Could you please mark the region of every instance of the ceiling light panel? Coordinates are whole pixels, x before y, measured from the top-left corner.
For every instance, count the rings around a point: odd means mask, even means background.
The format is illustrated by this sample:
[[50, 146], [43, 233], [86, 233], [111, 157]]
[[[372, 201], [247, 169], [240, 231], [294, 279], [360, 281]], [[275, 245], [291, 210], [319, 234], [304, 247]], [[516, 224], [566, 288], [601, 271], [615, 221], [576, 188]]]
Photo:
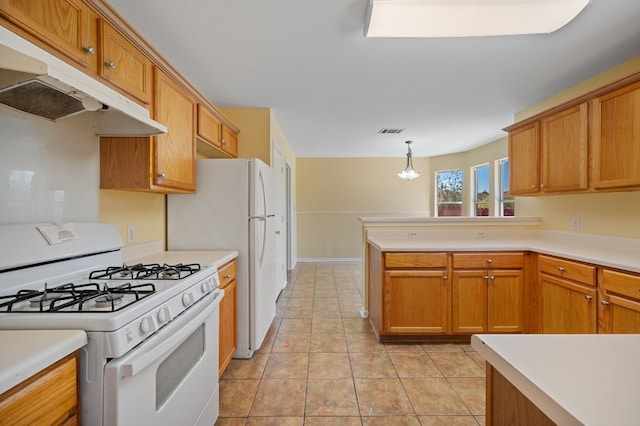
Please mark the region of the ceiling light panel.
[[578, 15], [588, 4], [590, 0], [370, 0], [368, 24], [364, 34], [368, 37], [463, 37], [550, 33], [564, 26]]

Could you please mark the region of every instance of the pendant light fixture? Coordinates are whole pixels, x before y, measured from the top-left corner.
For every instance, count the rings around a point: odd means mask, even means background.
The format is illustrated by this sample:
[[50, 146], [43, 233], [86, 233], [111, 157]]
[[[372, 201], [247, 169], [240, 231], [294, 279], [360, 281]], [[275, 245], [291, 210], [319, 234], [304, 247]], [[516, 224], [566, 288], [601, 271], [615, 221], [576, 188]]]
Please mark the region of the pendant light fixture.
[[404, 170], [398, 174], [399, 177], [408, 181], [412, 180], [420, 176], [420, 172], [416, 171], [413, 167], [412, 162], [412, 152], [410, 146], [413, 142], [411, 141], [406, 141], [408, 151], [406, 155], [407, 157], [406, 166]]

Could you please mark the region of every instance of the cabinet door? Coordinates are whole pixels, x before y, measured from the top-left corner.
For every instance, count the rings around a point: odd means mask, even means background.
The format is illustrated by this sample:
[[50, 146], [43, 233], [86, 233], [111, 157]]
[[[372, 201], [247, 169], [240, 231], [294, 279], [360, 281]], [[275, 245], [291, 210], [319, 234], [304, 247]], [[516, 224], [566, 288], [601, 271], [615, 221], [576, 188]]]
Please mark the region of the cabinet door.
[[460, 333], [469, 334], [487, 332], [487, 318], [488, 274], [486, 270], [482, 271], [454, 271], [452, 274], [452, 333]]
[[525, 194], [534, 194], [539, 192], [539, 125], [537, 122], [509, 132], [509, 167], [510, 171], [509, 176], [510, 194], [514, 195]]
[[547, 276], [541, 274], [540, 278], [541, 300], [541, 327], [542, 333], [559, 334], [570, 333], [596, 333], [596, 318], [595, 289], [585, 287], [563, 280]]
[[217, 148], [221, 148], [222, 130], [220, 121], [211, 111], [201, 104], [198, 104], [197, 127], [197, 135], [206, 142]]
[[389, 334], [446, 334], [449, 329], [448, 325], [449, 309], [449, 290], [448, 281], [444, 271], [399, 271], [385, 271], [384, 302], [384, 319], [383, 332]]
[[599, 333], [630, 334], [640, 334], [640, 302], [630, 299], [613, 295], [605, 295], [601, 303], [599, 315]]
[[487, 331], [491, 333], [506, 332], [523, 332], [523, 270], [497, 270], [489, 272], [487, 307], [488, 316], [487, 319]]
[[237, 281], [233, 279], [224, 289], [225, 293], [223, 298], [220, 303], [220, 318], [219, 341], [219, 370], [218, 375], [221, 377], [228, 365], [237, 347], [237, 318], [236, 314], [237, 306]]
[[[59, 0], [55, 1], [47, 0], [1, 0], [0, 5], [0, 14], [20, 28], [61, 52], [67, 57], [84, 66], [89, 67], [94, 62], [97, 49], [97, 34], [95, 26], [95, 16], [81, 0]], [[93, 16], [94, 22], [90, 22]]]
[[607, 188], [640, 186], [640, 83], [636, 83], [595, 99], [593, 103], [593, 122], [594, 188]]
[[193, 98], [176, 82], [160, 70], [156, 69], [155, 78], [154, 118], [169, 128], [167, 134], [155, 136], [155, 168], [153, 178], [156, 185], [186, 190], [195, 190], [195, 114], [196, 104]]
[[144, 106], [150, 105], [152, 90], [152, 62], [146, 56], [115, 29], [105, 22], [100, 21], [100, 32], [101, 38], [99, 72], [101, 76], [136, 98]]
[[222, 135], [221, 144], [223, 151], [230, 155], [232, 157], [238, 157], [238, 140], [237, 136], [233, 131], [223, 124], [222, 127]]
[[588, 106], [587, 102], [541, 120], [541, 190], [545, 192], [555, 192], [585, 190], [588, 188]]

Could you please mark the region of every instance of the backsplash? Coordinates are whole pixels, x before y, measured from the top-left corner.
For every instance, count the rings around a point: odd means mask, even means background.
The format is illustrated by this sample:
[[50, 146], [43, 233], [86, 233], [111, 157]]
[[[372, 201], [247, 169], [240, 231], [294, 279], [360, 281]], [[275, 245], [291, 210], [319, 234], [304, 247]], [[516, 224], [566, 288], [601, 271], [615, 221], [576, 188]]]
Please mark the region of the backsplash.
[[93, 131], [93, 117], [80, 115], [68, 118], [55, 123], [16, 112], [0, 106], [0, 198], [0, 224], [17, 223], [82, 221], [96, 222], [99, 216], [99, 142]]

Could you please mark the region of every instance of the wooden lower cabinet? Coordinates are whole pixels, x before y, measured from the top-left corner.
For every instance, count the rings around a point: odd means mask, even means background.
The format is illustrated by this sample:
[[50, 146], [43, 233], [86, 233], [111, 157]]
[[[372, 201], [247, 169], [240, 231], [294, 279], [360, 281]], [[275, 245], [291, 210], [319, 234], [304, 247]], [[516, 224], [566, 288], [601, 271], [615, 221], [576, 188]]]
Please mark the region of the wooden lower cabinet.
[[600, 281], [601, 285], [600, 292], [598, 318], [598, 332], [603, 333], [630, 334], [640, 334], [640, 275], [606, 269], [601, 270]]
[[557, 425], [507, 379], [487, 362], [486, 369], [487, 386], [486, 403], [486, 424], [494, 426], [509, 426], [513, 425], [532, 426], [552, 426]]
[[385, 272], [384, 295], [384, 315], [383, 334], [444, 334], [449, 331], [448, 322], [448, 315], [449, 287], [446, 271], [398, 270], [394, 270]]
[[555, 334], [591, 333], [596, 333], [596, 295], [595, 266], [551, 256], [540, 255], [538, 260], [539, 270], [540, 314], [540, 332]]
[[220, 303], [219, 349], [219, 370], [218, 374], [220, 378], [229, 364], [237, 348], [237, 290], [236, 271], [237, 265], [235, 259], [224, 266], [219, 270], [219, 274], [221, 282], [220, 286], [225, 292], [224, 296]]
[[78, 373], [78, 353], [76, 352], [57, 362], [11, 389], [0, 395], [0, 424], [4, 426], [15, 425], [80, 425]]
[[453, 271], [452, 276], [452, 332], [465, 334], [484, 333], [523, 332], [523, 297], [524, 279], [522, 270], [491, 270], [489, 271]]
[[518, 332], [524, 332], [524, 307], [523, 303], [524, 287], [524, 252], [481, 252], [477, 253], [452, 253], [452, 332], [460, 334]]

